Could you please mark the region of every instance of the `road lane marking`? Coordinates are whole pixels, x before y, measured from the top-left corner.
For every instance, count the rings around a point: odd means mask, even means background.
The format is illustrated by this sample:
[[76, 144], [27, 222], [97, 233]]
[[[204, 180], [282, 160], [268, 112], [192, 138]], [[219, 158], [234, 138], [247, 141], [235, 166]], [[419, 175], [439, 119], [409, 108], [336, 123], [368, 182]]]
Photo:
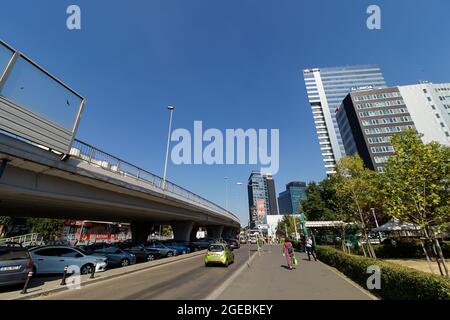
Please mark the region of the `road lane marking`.
[[220, 286], [204, 299], [205, 300], [216, 300], [231, 284], [244, 270], [245, 269], [249, 267], [251, 262], [252, 262], [257, 255], [257, 252], [253, 252], [253, 254], [248, 261], [242, 264], [242, 266], [231, 275], [228, 279], [223, 282], [221, 286]]

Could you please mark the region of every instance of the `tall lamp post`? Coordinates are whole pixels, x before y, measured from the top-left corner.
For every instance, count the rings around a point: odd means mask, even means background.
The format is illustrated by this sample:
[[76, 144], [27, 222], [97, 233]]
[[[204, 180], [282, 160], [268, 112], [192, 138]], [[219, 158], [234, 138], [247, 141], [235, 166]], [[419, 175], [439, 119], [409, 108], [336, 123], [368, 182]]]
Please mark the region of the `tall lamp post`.
[[170, 142], [170, 138], [172, 125], [173, 113], [174, 107], [172, 106], [168, 106], [167, 108], [169, 111], [170, 115], [169, 126], [167, 142], [166, 152], [164, 170], [164, 174], [163, 178], [162, 189], [164, 190], [166, 186], [167, 169], [168, 161], [168, 157]]
[[228, 177], [224, 177], [225, 181], [225, 207], [228, 212]]
[[[379, 229], [379, 226], [375, 212], [375, 208], [371, 208], [371, 210], [373, 214], [377, 229], [378, 227]], [[379, 237], [380, 241], [381, 244], [382, 239], [381, 232], [378, 232]]]

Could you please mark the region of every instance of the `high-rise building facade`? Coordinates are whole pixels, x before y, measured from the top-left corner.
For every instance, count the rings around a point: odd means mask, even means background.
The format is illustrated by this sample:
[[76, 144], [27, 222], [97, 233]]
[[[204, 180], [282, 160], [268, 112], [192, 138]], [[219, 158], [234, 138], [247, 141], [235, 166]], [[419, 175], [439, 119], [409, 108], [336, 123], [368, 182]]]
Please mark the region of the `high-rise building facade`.
[[303, 73], [309, 101], [311, 106], [317, 133], [327, 175], [335, 173], [335, 167], [336, 163], [341, 157], [345, 155], [345, 150], [336, 118], [336, 111], [340, 106], [342, 101], [349, 92], [362, 88], [370, 87], [373, 88], [382, 88], [386, 87], [386, 83], [379, 67], [375, 65], [368, 65], [364, 66], [353, 66], [319, 69], [306, 69]]
[[363, 90], [351, 93], [345, 98], [337, 114], [338, 123], [343, 140], [346, 154], [351, 155], [358, 153], [364, 161], [367, 167], [383, 172], [383, 167], [388, 158], [395, 151], [390, 142], [391, 136], [408, 128], [414, 128], [423, 135], [422, 139], [424, 143], [437, 142], [450, 147], [450, 83], [444, 84], [421, 83], [416, 85], [401, 86], [375, 90]]
[[403, 86], [398, 87], [416, 127], [417, 131], [424, 135], [422, 139], [424, 143], [428, 143], [434, 141], [444, 145], [450, 146], [450, 83], [436, 84], [423, 82], [419, 84]]
[[367, 167], [373, 170], [383, 171], [383, 167], [389, 156], [393, 154], [394, 150], [390, 142], [391, 136], [406, 129], [415, 128], [412, 119], [397, 87], [392, 88], [356, 91], [347, 95], [337, 113], [337, 119], [343, 141], [346, 154], [349, 155], [359, 154]]
[[278, 201], [280, 214], [285, 215], [298, 214], [301, 212], [300, 205], [301, 200], [306, 199], [306, 182], [295, 181], [287, 184], [286, 186], [286, 190], [279, 194]]
[[257, 222], [265, 224], [267, 215], [278, 215], [278, 209], [275, 185], [272, 175], [255, 171], [253, 171], [248, 180], [248, 193], [249, 211], [251, 227], [254, 227]]

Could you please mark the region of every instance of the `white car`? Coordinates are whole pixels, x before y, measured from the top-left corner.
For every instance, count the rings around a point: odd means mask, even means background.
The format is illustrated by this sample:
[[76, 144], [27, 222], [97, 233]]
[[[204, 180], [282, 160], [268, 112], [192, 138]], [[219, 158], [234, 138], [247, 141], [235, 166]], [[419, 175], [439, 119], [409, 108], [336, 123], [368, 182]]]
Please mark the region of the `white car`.
[[30, 253], [34, 266], [34, 273], [43, 274], [51, 274], [64, 273], [64, 266], [79, 266], [81, 274], [91, 274], [93, 267], [95, 264], [95, 271], [100, 272], [105, 271], [107, 264], [107, 258], [102, 256], [92, 255], [81, 249], [64, 246], [46, 246], [31, 249]]

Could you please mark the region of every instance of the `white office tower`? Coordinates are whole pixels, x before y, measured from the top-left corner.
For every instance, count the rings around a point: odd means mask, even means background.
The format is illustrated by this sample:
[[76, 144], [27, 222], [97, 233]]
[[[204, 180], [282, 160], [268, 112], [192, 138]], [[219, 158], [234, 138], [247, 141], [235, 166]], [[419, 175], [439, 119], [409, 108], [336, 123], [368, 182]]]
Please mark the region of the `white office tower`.
[[349, 92], [366, 88], [386, 88], [386, 83], [379, 67], [375, 65], [367, 65], [365, 66], [353, 66], [319, 69], [310, 69], [304, 70], [304, 78], [308, 96], [311, 107], [327, 175], [335, 173], [335, 166], [337, 161], [343, 156], [345, 156], [345, 151], [336, 118], [336, 111], [340, 106], [343, 100]]
[[422, 139], [424, 143], [428, 143], [434, 141], [444, 145], [450, 146], [450, 83], [436, 84], [425, 82], [419, 84], [403, 86], [398, 86], [399, 90], [413, 121], [417, 131], [424, 135]]

